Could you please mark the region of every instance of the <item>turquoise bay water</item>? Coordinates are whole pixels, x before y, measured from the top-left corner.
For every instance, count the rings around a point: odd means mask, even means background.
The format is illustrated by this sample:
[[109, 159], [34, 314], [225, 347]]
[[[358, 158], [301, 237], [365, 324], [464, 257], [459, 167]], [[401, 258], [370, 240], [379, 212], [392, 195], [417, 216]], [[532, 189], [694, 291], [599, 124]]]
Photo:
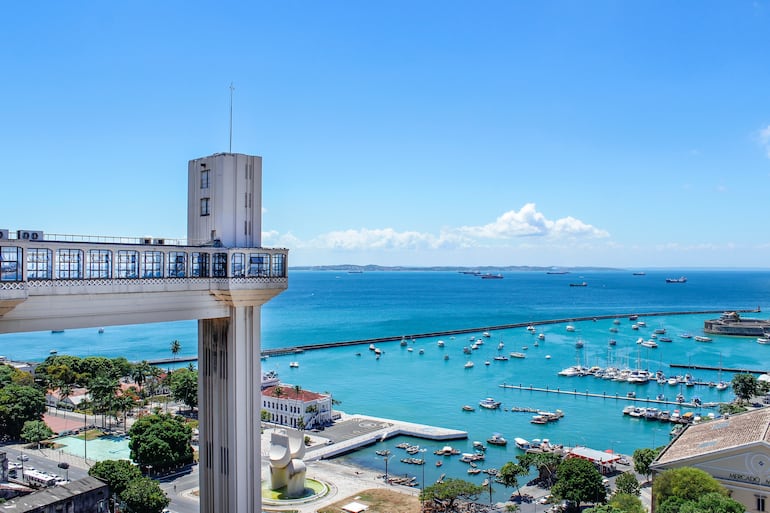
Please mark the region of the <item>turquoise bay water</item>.
[[[560, 377], [556, 372], [580, 360], [583, 365], [618, 364], [683, 375], [687, 369], [670, 369], [669, 363], [708, 365], [760, 370], [770, 368], [770, 347], [757, 344], [753, 338], [714, 337], [712, 344], [678, 338], [679, 332], [702, 333], [703, 321], [716, 315], [642, 317], [648, 326], [635, 332], [626, 316], [631, 313], [747, 309], [766, 305], [770, 292], [770, 271], [647, 271], [646, 276], [633, 276], [629, 270], [548, 275], [542, 272], [509, 272], [503, 280], [486, 280], [451, 272], [290, 272], [289, 289], [262, 308], [263, 348], [413, 334], [463, 328], [479, 328], [476, 337], [488, 326], [550, 319], [605, 315], [619, 315], [618, 333], [611, 333], [612, 320], [577, 322], [575, 333], [566, 332], [564, 323], [541, 327], [547, 338], [535, 347], [535, 338], [524, 329], [493, 331], [482, 347], [470, 356], [476, 366], [465, 370], [462, 347], [470, 345], [469, 336], [443, 337], [445, 348], [437, 347], [437, 338], [415, 340], [412, 353], [397, 342], [377, 345], [386, 353], [377, 361], [366, 346], [336, 348], [267, 359], [262, 370], [277, 370], [283, 381], [311, 390], [332, 392], [344, 411], [424, 423], [469, 431], [469, 439], [449, 443], [467, 453], [473, 440], [485, 441], [495, 431], [508, 438], [548, 438], [553, 443], [576, 444], [628, 454], [638, 447], [656, 446], [667, 442], [670, 425], [634, 419], [621, 414], [627, 392], [654, 399], [660, 392], [673, 399], [680, 388], [659, 384], [633, 385], [596, 379]], [[170, 357], [170, 342], [179, 339], [183, 355], [196, 355], [196, 322], [107, 327], [102, 335], [93, 329], [0, 336], [0, 354], [20, 360], [43, 360], [53, 348], [61, 354], [119, 356], [134, 360]], [[422, 476], [430, 483], [441, 474], [482, 481], [484, 474], [469, 477], [457, 458], [443, 458], [444, 466], [436, 468], [433, 453], [443, 442], [410, 441], [428, 448], [428, 464], [423, 468], [400, 463], [401, 450], [392, 448], [402, 440], [391, 440], [340, 458], [345, 461], [384, 470], [384, 461], [373, 452], [387, 445], [397, 455], [389, 462], [389, 473]], [[515, 407], [565, 411], [562, 421], [545, 425], [530, 424], [531, 414], [478, 409], [479, 400], [489, 396], [501, 401], [504, 409]], [[503, 383], [528, 385], [607, 394], [608, 399], [540, 393], [500, 388]], [[482, 468], [500, 467], [519, 453], [512, 443], [506, 448], [490, 447]], [[731, 392], [692, 386], [681, 391], [690, 399], [696, 395], [706, 402], [731, 399]], [[636, 344], [637, 337], [647, 338], [656, 327], [665, 327], [673, 343], [660, 342], [658, 349], [645, 349]], [[505, 344], [503, 353], [525, 351], [528, 358], [493, 361], [500, 340]], [[692, 371], [702, 381], [718, 381], [719, 372]], [[687, 284], [665, 284], [665, 277], [688, 276]], [[476, 405], [476, 412], [461, 412], [463, 404]], [[588, 287], [569, 287], [569, 283], [584, 281]], [[582, 350], [574, 347], [578, 337], [586, 343]], [[299, 361], [299, 368], [289, 368], [289, 361]], [[610, 338], [618, 340], [615, 347], [607, 345]]]

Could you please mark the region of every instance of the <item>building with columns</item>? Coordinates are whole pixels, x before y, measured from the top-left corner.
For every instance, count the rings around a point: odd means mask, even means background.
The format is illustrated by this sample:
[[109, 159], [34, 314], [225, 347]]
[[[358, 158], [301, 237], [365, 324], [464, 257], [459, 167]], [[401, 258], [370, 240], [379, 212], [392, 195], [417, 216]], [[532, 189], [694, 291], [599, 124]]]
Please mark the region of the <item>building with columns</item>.
[[265, 388], [262, 392], [262, 411], [269, 415], [269, 421], [278, 424], [296, 429], [311, 429], [332, 424], [332, 396], [328, 394], [322, 394], [305, 390], [289, 384], [281, 384]]
[[220, 153], [188, 162], [188, 232], [186, 241], [152, 237], [130, 238], [54, 235], [35, 230], [0, 229], [0, 333], [55, 330], [197, 319], [198, 325], [200, 463], [200, 511], [206, 513], [249, 513], [261, 511], [260, 410], [261, 401], [260, 334], [261, 306], [288, 287], [287, 249], [261, 248], [261, 214], [262, 158], [234, 153]]

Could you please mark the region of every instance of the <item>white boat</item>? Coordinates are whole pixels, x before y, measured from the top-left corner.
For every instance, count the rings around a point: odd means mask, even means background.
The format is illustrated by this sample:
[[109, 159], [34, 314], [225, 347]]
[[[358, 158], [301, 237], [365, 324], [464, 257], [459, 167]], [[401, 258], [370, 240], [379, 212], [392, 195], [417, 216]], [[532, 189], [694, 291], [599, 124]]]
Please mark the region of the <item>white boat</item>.
[[507, 445], [507, 441], [503, 436], [498, 433], [494, 433], [487, 441], [488, 443], [492, 445], [504, 446]]
[[694, 336], [693, 339], [698, 342], [712, 342], [713, 339], [709, 337], [705, 336]]
[[299, 367], [299, 363], [295, 361], [293, 361], [289, 363], [289, 367], [292, 368], [297, 368]]
[[488, 337], [487, 338], [491, 337], [491, 334], [488, 332], [486, 331], [482, 333], [483, 338], [484, 337]]
[[541, 334], [538, 334], [538, 339], [541, 340], [545, 340], [545, 335], [543, 333], [539, 333]]
[[575, 331], [575, 327], [572, 325], [567, 325], [566, 327], [566, 331], [570, 332], [574, 332]]
[[474, 365], [472, 361], [468, 361], [464, 364], [464, 368], [469, 369], [467, 368], [472, 368]]
[[531, 448], [530, 442], [527, 440], [519, 437], [515, 437], [514, 440], [516, 447], [520, 449], [525, 451]]
[[683, 333], [679, 334], [679, 338], [690, 339], [694, 337], [689, 333]]
[[483, 400], [479, 402], [479, 407], [480, 406], [487, 409], [497, 409], [500, 407], [501, 403], [500, 401], [497, 401], [490, 397], [488, 397]]
[[510, 359], [506, 356], [502, 355], [497, 355], [499, 356], [496, 356], [492, 359], [499, 361], [507, 361]]
[[523, 353], [519, 352], [511, 352], [510, 355], [511, 357], [516, 358], [524, 358], [527, 356]]
[[757, 343], [765, 345], [770, 344], [770, 338], [768, 337], [759, 337], [756, 339]]
[[272, 386], [277, 385], [281, 382], [276, 371], [271, 371], [262, 374], [261, 381], [261, 388], [263, 389]]
[[371, 351], [375, 351], [376, 348], [374, 344], [370, 344], [369, 346], [369, 350]]
[[527, 329], [530, 333], [534, 333], [535, 331], [535, 327], [533, 325], [529, 325], [527, 328]]
[[502, 341], [498, 344], [497, 348], [498, 350], [502, 350], [504, 348], [504, 344]]
[[413, 352], [413, 348], [412, 347], [408, 347], [407, 351], [409, 352]]
[[437, 343], [437, 346], [440, 347], [444, 347], [445, 345], [444, 341], [443, 340], [439, 340]]
[[720, 391], [724, 390], [728, 388], [728, 384], [726, 382], [722, 381], [721, 381], [717, 383], [715, 388]]
[[659, 346], [658, 345], [655, 341], [650, 339], [651, 340], [644, 341], [640, 344], [641, 346], [649, 348], [656, 348]]
[[564, 369], [559, 372], [558, 371], [558, 375], [567, 377], [582, 376], [586, 374], [586, 369], [579, 365], [575, 365]]
[[575, 344], [576, 348], [582, 348], [584, 347], [584, 343], [583, 341], [579, 339]]

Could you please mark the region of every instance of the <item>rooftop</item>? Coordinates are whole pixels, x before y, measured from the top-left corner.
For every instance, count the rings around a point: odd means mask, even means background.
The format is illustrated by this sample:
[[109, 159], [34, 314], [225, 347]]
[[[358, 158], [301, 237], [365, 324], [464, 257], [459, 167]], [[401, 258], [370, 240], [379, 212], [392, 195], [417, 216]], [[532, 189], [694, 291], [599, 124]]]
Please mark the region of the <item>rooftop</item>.
[[704, 455], [755, 443], [770, 442], [770, 408], [761, 408], [744, 413], [732, 415], [726, 418], [690, 425], [662, 451], [656, 460], [655, 464], [666, 464], [676, 461]]

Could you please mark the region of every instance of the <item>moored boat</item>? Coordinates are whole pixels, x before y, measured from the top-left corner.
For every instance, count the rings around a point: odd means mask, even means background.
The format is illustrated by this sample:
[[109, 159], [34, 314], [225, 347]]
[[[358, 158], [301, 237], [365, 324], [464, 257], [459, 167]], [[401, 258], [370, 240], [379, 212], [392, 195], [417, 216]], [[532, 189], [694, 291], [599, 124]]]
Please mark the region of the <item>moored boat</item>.
[[497, 401], [490, 397], [488, 397], [479, 402], [479, 406], [480, 406], [487, 409], [497, 409], [501, 406], [501, 402]]
[[683, 276], [682, 276], [678, 278], [666, 278], [666, 283], [685, 283], [687, 282], [687, 278]]
[[713, 339], [709, 337], [705, 336], [694, 336], [693, 339], [698, 342], [712, 342]]
[[487, 442], [492, 445], [503, 446], [507, 445], [507, 441], [502, 435], [498, 433], [494, 433], [488, 440], [487, 438]]
[[530, 442], [527, 440], [519, 437], [515, 437], [514, 440], [516, 447], [522, 450], [527, 450], [531, 448]]

